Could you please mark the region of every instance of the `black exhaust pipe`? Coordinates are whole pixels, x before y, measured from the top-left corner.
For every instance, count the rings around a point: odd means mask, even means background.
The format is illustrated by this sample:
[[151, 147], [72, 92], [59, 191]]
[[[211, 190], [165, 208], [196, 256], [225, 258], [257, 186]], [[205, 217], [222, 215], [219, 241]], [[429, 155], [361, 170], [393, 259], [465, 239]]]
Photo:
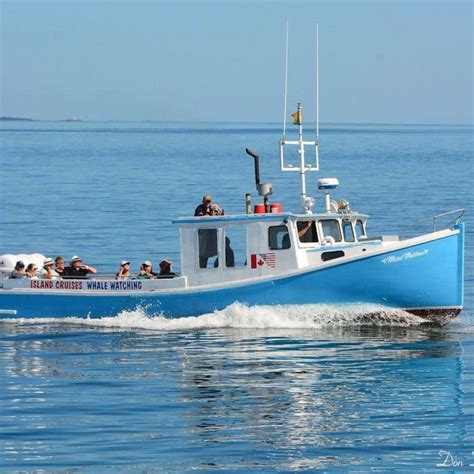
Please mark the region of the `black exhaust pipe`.
[[259, 160], [259, 156], [254, 152], [247, 148], [245, 150], [247, 154], [254, 158], [255, 174], [255, 179], [256, 185], [257, 187], [260, 183], [260, 179]]

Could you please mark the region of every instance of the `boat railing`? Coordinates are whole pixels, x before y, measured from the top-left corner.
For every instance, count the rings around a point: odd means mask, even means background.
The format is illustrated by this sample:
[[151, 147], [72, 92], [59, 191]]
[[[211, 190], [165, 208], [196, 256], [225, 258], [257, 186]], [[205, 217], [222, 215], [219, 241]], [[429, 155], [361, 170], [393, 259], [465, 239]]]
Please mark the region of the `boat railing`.
[[443, 228], [446, 229], [458, 224], [465, 212], [464, 208], [458, 209], [446, 212], [429, 217], [416, 222], [404, 228], [401, 233], [400, 240], [403, 240], [406, 236], [407, 232], [412, 231], [417, 228], [424, 224], [431, 222], [432, 226], [432, 232], [437, 232], [435, 231], [440, 230], [439, 225], [439, 221], [448, 217], [454, 215], [454, 218], [449, 219], [449, 221], [445, 223]]

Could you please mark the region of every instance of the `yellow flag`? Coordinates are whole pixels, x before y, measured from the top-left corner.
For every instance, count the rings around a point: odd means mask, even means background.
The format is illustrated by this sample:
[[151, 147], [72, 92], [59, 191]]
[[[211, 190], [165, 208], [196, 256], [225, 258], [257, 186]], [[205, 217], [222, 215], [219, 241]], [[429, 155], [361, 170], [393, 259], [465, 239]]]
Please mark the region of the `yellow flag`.
[[294, 124], [301, 125], [302, 123], [302, 112], [299, 110], [295, 111], [297, 112], [292, 113], [293, 123]]

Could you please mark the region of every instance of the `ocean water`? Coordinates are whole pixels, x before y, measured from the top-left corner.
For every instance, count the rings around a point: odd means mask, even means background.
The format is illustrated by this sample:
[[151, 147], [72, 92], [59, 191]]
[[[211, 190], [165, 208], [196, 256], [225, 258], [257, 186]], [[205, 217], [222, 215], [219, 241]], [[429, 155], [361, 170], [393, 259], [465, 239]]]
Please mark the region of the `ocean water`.
[[[5, 472], [182, 472], [186, 471], [263, 472], [283, 471], [362, 472], [466, 472], [474, 470], [474, 376], [473, 127], [465, 126], [325, 125], [321, 131], [321, 171], [307, 181], [321, 208], [322, 200], [315, 189], [316, 177], [338, 177], [341, 184], [334, 197], [348, 199], [353, 208], [370, 214], [368, 230], [371, 235], [400, 233], [414, 222], [448, 210], [466, 208], [466, 244], [465, 309], [457, 319], [442, 329], [426, 328], [419, 319], [403, 312], [361, 305], [351, 306], [248, 307], [236, 303], [216, 313], [174, 320], [139, 310], [95, 321], [74, 318], [0, 321], [0, 471]], [[121, 259], [130, 259], [135, 272], [142, 260], [170, 258], [179, 271], [178, 232], [170, 222], [175, 215], [190, 215], [207, 192], [230, 213], [243, 212], [246, 192], [254, 193], [253, 162], [244, 152], [246, 146], [260, 153], [262, 180], [273, 182], [275, 200], [291, 211], [298, 207], [298, 178], [278, 171], [279, 128], [276, 124], [29, 122], [3, 122], [0, 127], [0, 253], [42, 253], [52, 257], [78, 254], [105, 274], [115, 272]], [[368, 323], [364, 316], [376, 312], [378, 317]]]

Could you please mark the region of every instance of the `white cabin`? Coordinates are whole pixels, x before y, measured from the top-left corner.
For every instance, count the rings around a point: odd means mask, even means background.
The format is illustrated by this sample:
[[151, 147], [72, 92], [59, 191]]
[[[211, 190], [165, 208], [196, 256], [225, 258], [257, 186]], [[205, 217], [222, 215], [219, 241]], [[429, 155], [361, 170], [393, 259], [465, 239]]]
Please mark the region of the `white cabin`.
[[187, 277], [187, 287], [206, 286], [226, 282], [248, 281], [263, 276], [284, 274], [302, 269], [309, 266], [324, 266], [325, 262], [346, 257], [351, 258], [363, 252], [361, 242], [369, 243], [366, 232], [367, 215], [352, 213], [295, 214], [287, 213], [250, 214], [227, 216], [178, 218], [172, 222], [179, 226], [181, 250], [181, 273]]

